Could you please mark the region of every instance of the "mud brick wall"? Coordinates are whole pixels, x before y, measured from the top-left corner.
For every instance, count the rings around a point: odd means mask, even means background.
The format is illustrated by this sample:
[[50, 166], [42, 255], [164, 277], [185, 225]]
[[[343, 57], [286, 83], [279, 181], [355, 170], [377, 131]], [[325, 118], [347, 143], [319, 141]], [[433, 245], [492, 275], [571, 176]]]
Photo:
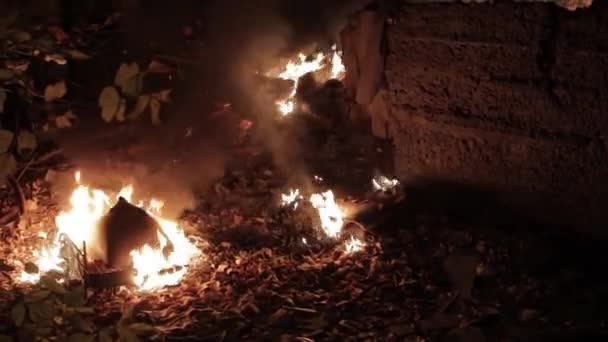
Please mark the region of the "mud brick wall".
[[589, 9], [570, 13], [551, 4], [516, 3], [499, 1], [494, 4], [405, 4], [385, 31], [389, 47], [385, 68], [391, 130], [395, 145], [395, 166], [397, 175], [407, 184], [426, 182], [452, 182], [496, 192], [498, 201], [543, 222], [563, 224], [587, 231], [608, 233], [608, 106], [608, 1], [598, 1]]

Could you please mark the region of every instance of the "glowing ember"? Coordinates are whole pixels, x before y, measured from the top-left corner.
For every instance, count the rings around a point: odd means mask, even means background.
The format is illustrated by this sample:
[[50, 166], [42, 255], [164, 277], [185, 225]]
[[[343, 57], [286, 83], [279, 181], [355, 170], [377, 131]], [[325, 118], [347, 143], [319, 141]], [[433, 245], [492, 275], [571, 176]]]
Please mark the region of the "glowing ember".
[[377, 176], [372, 179], [372, 184], [374, 188], [374, 190], [384, 192], [391, 191], [396, 188], [400, 184], [398, 180], [396, 179], [390, 179], [385, 176]]
[[334, 79], [341, 79], [344, 77], [346, 70], [344, 65], [343, 64], [341, 56], [337, 49], [337, 45], [336, 47], [335, 43], [332, 47], [333, 52], [332, 56], [331, 67], [331, 78]]
[[340, 233], [344, 222], [343, 220], [344, 214], [341, 208], [336, 204], [333, 192], [329, 190], [323, 193], [311, 195], [310, 200], [312, 206], [318, 210], [321, 222], [321, 227], [327, 235], [332, 238], [336, 238]]
[[345, 251], [350, 254], [355, 253], [362, 250], [365, 245], [364, 244], [364, 243], [352, 236], [351, 235], [350, 239], [345, 242]]
[[[61, 239], [68, 238], [77, 248], [82, 248], [84, 241], [90, 259], [101, 258], [101, 253], [96, 239], [98, 222], [102, 218], [121, 196], [130, 202], [133, 194], [133, 186], [123, 187], [113, 201], [104, 191], [93, 189], [79, 184], [70, 197], [71, 210], [61, 212], [56, 218], [57, 235], [55, 239], [40, 251], [33, 253], [36, 259], [34, 263], [38, 266], [41, 274], [51, 271], [65, 271], [65, 261], [60, 255], [62, 243]], [[192, 258], [200, 254], [199, 250], [187, 239], [182, 229], [174, 222], [164, 219], [160, 215], [163, 203], [152, 198], [146, 206], [142, 200], [139, 205], [158, 221], [163, 230], [174, 246], [174, 250], [166, 259], [163, 255], [162, 249], [167, 245], [167, 240], [159, 232], [160, 248], [152, 248], [146, 245], [140, 250], [131, 252], [135, 271], [134, 283], [142, 290], [149, 290], [177, 284], [187, 271], [187, 266]], [[19, 280], [27, 282], [34, 282], [40, 279], [38, 275], [28, 274], [24, 272]], [[76, 182], [80, 183], [80, 172], [75, 175]]]
[[282, 194], [281, 197], [281, 206], [285, 207], [289, 207], [293, 205], [293, 210], [297, 209], [298, 205], [297, 201], [303, 197], [300, 194], [299, 189], [295, 189], [294, 191], [293, 189], [287, 194]]

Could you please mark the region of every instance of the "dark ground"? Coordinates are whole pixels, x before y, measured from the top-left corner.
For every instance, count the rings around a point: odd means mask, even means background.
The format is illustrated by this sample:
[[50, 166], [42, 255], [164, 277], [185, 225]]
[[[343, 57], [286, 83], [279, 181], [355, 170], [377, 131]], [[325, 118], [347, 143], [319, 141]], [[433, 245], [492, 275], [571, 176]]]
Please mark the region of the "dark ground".
[[[139, 164], [147, 167], [145, 182], [164, 180], [168, 189], [186, 190], [193, 184], [199, 185], [195, 205], [182, 216], [183, 223], [198, 241], [206, 256], [181, 285], [158, 294], [145, 295], [97, 293], [86, 303], [95, 313], [87, 319], [94, 324], [93, 332], [117, 325], [125, 302], [135, 305], [133, 321], [155, 325], [168, 340], [183, 341], [589, 341], [608, 339], [608, 285], [604, 273], [603, 241], [534, 224], [494, 206], [472, 207], [459, 202], [458, 189], [448, 184], [438, 190], [406, 189], [404, 200], [358, 218], [369, 230], [366, 250], [346, 256], [333, 245], [303, 246], [298, 243], [302, 233], [294, 229], [299, 218], [282, 219], [277, 216], [277, 195], [292, 185], [294, 170], [277, 168], [275, 155], [256, 139], [234, 147], [233, 124], [243, 117], [257, 119], [234, 95], [229, 86], [224, 90], [217, 78], [204, 78], [208, 65], [201, 65], [200, 77], [180, 83], [165, 125], [153, 128], [141, 121], [126, 127], [102, 125], [94, 109], [83, 115], [81, 125], [54, 137], [75, 165], [93, 177], [110, 174], [125, 179]], [[376, 158], [370, 136], [345, 130], [331, 133], [328, 142], [310, 148], [308, 139], [294, 146], [294, 156], [301, 156], [309, 177], [315, 174], [325, 177], [325, 187], [337, 189], [337, 196], [353, 206], [373, 207], [382, 201], [368, 191]], [[3, 226], [2, 233], [6, 240], [1, 259], [10, 260], [31, 242], [40, 226], [53, 227], [49, 219], [57, 213], [57, 204], [43, 178], [46, 169], [62, 164], [53, 160], [26, 177], [25, 196], [39, 204], [17, 225]], [[112, 56], [91, 62], [111, 65], [103, 68], [97, 63], [74, 76], [83, 87], [96, 89], [91, 80], [109, 79], [122, 57]], [[14, 304], [16, 292], [9, 278], [2, 278], [0, 334], [16, 334], [7, 309]], [[230, 119], [216, 121], [207, 117], [217, 102], [232, 102], [237, 109]], [[163, 168], [169, 159], [183, 160], [185, 164], [170, 172]], [[195, 142], [182, 139], [185, 128], [195, 127]], [[12, 205], [14, 195], [6, 188], [3, 193], [4, 208]], [[92, 90], [89, 95], [81, 94], [83, 101], [95, 103], [96, 91]], [[98, 70], [110, 70], [106, 76], [95, 76]], [[217, 183], [229, 190], [217, 192]], [[194, 51], [187, 58], [199, 59]], [[129, 149], [138, 146], [139, 153]]]

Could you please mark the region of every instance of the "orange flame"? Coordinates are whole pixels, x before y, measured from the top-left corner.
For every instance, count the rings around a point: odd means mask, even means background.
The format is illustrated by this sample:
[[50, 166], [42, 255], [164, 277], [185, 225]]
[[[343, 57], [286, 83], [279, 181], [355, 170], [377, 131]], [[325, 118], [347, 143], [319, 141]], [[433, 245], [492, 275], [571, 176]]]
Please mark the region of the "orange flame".
[[[38, 267], [41, 275], [52, 270], [63, 271], [63, 260], [60, 255], [61, 244], [59, 238], [66, 235], [79, 249], [86, 243], [88, 255], [93, 259], [101, 257], [99, 245], [96, 239], [98, 222], [113, 205], [118, 198], [122, 197], [131, 202], [134, 190], [133, 186], [129, 185], [121, 189], [114, 201], [104, 191], [90, 188], [80, 184], [80, 172], [76, 172], [75, 179], [78, 185], [72, 194], [70, 200], [71, 208], [67, 211], [63, 211], [56, 217], [57, 237], [41, 250], [34, 253], [36, 259], [35, 263]], [[160, 248], [153, 248], [146, 245], [142, 249], [131, 252], [135, 270], [134, 283], [142, 290], [151, 290], [177, 284], [186, 273], [188, 265], [193, 258], [201, 253], [195, 245], [189, 241], [177, 223], [160, 217], [163, 202], [152, 198], [146, 206], [143, 201], [138, 204], [157, 220], [174, 247], [173, 251], [168, 258], [164, 257], [162, 250], [167, 244], [166, 239], [159, 232]], [[19, 280], [25, 282], [37, 282], [40, 275], [34, 275], [23, 272]], [[178, 269], [174, 272], [160, 272], [169, 269]]]

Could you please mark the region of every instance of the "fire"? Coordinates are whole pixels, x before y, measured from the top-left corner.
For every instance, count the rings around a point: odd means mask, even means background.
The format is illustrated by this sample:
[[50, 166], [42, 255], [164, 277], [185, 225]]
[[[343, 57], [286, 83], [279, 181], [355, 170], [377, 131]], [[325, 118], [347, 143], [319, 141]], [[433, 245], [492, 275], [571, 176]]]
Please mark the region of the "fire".
[[284, 207], [289, 207], [293, 205], [293, 209], [296, 210], [298, 206], [298, 202], [297, 201], [303, 197], [300, 194], [299, 189], [294, 189], [296, 190], [291, 189], [289, 193], [281, 195], [281, 206]]
[[318, 210], [322, 228], [328, 237], [334, 238], [338, 237], [344, 223], [344, 214], [342, 210], [335, 201], [333, 192], [329, 190], [323, 193], [311, 195], [310, 200], [313, 207]]
[[344, 64], [343, 64], [341, 56], [337, 49], [337, 46], [334, 44], [332, 47], [333, 52], [332, 56], [331, 67], [331, 78], [334, 79], [343, 79], [344, 76], [346, 71]]
[[333, 45], [331, 59], [325, 53], [317, 53], [313, 59], [307, 59], [307, 56], [301, 53], [298, 56], [298, 60], [294, 61], [289, 61], [282, 72], [277, 75], [268, 75], [270, 76], [293, 81], [293, 86], [290, 93], [287, 98], [280, 100], [276, 102], [277, 107], [281, 114], [285, 116], [293, 112], [295, 108], [295, 97], [297, 90], [299, 78], [308, 73], [318, 71], [328, 66], [328, 59], [330, 66], [330, 78], [335, 79], [342, 79], [346, 71], [339, 52], [336, 45]]
[[364, 246], [364, 244], [359, 240], [352, 236], [351, 236], [349, 240], [346, 241], [345, 246], [344, 246], [347, 253], [352, 254], [362, 250]]
[[372, 179], [372, 184], [375, 191], [388, 192], [393, 190], [397, 187], [398, 187], [400, 183], [397, 179], [391, 179], [385, 176], [381, 175], [377, 176]]
[[[71, 208], [67, 211], [62, 211], [55, 219], [57, 232], [55, 240], [50, 243], [41, 250], [34, 253], [36, 259], [34, 263], [38, 266], [40, 275], [52, 271], [66, 271], [65, 262], [60, 255], [62, 243], [61, 239], [68, 238], [79, 250], [86, 244], [86, 253], [94, 258], [99, 256], [96, 230], [99, 221], [121, 196], [131, 203], [134, 190], [131, 185], [124, 187], [113, 199], [103, 191], [90, 188], [80, 183], [80, 173], [76, 172], [75, 178], [77, 185], [70, 198]], [[188, 240], [183, 231], [176, 222], [164, 219], [160, 216], [163, 202], [152, 198], [147, 205], [142, 201], [137, 205], [144, 209], [158, 221], [163, 230], [174, 246], [174, 250], [167, 259], [163, 256], [162, 249], [167, 243], [165, 238], [159, 233], [160, 248], [154, 249], [146, 245], [142, 249], [131, 252], [135, 271], [134, 282], [141, 290], [150, 290], [177, 284], [186, 273], [189, 262], [201, 252]], [[23, 272], [20, 280], [26, 282], [35, 282], [39, 279], [39, 275], [34, 275]], [[165, 272], [171, 269], [175, 272]]]
[[295, 62], [293, 61], [289, 61], [284, 70], [276, 77], [283, 79], [293, 81], [293, 86], [291, 92], [287, 98], [276, 102], [278, 108], [282, 115], [287, 115], [293, 112], [295, 105], [295, 97], [298, 85], [299, 78], [308, 73], [320, 70], [324, 65], [325, 55], [322, 53], [318, 53], [313, 60], [308, 60], [304, 54], [298, 54], [299, 61]]

